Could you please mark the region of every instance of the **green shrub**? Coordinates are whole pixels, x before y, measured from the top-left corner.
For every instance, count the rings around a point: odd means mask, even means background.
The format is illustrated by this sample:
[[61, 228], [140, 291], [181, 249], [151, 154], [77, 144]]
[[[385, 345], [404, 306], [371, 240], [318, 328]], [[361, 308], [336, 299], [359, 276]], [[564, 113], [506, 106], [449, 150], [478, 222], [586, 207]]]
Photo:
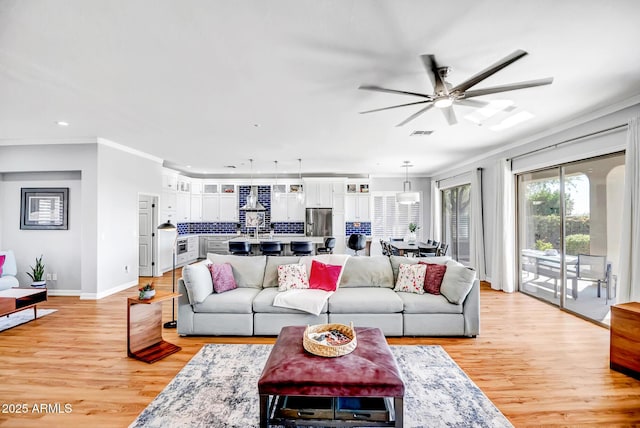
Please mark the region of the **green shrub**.
[[553, 244], [545, 241], [543, 240], [536, 240], [536, 249], [542, 251], [548, 250], [549, 249], [553, 249]]
[[570, 255], [586, 254], [590, 254], [590, 236], [585, 234], [574, 234], [566, 237], [565, 241], [566, 253]]

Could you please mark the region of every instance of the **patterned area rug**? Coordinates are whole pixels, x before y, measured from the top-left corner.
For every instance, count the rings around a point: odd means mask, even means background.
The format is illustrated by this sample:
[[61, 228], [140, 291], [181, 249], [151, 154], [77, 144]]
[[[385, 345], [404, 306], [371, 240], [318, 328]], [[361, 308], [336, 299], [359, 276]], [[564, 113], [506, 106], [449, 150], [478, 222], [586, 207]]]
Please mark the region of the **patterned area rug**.
[[[259, 406], [257, 390], [257, 381], [271, 349], [271, 345], [215, 345], [205, 345], [138, 417], [130, 427], [194, 427], [243, 428], [259, 426]], [[390, 346], [398, 363], [406, 388], [404, 404], [405, 412], [404, 426], [413, 428], [424, 427], [512, 427], [510, 423], [484, 394], [467, 376], [440, 346]]]
[[[22, 311], [11, 314], [7, 317], [7, 316], [0, 317], [0, 332], [34, 320], [34, 313], [33, 309], [27, 309]], [[58, 311], [55, 309], [37, 309], [37, 318], [40, 319], [40, 318], [55, 312]]]

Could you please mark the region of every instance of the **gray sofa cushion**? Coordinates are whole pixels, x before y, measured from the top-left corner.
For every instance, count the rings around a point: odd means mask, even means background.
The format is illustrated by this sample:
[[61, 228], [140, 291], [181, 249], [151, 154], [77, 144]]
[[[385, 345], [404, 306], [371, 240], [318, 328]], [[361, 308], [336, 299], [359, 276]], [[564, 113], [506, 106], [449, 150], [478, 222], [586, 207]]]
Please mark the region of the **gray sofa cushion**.
[[209, 269], [209, 262], [205, 260], [205, 261], [192, 264], [183, 267], [182, 272], [182, 276], [187, 292], [189, 300], [192, 304], [197, 303], [202, 303], [214, 290], [211, 272]]
[[197, 303], [192, 306], [195, 313], [227, 313], [250, 314], [252, 313], [254, 298], [259, 294], [260, 290], [246, 287], [244, 288], [238, 288], [222, 293], [213, 293], [201, 303]]
[[345, 288], [340, 287], [329, 299], [329, 313], [369, 313], [374, 314], [403, 312], [403, 302], [393, 290], [386, 288], [379, 287], [361, 288]]
[[[278, 288], [270, 287], [265, 289], [264, 289], [257, 295], [253, 301], [253, 311], [256, 313], [277, 313], [300, 314], [307, 314], [307, 313], [299, 310], [281, 307], [277, 307], [273, 306], [274, 297], [279, 293]], [[321, 313], [326, 313], [328, 309], [328, 303], [325, 303]]]
[[229, 263], [232, 267], [235, 280], [239, 288], [256, 288], [261, 289], [263, 282], [267, 256], [245, 256], [223, 255], [208, 253], [208, 259], [213, 263]]
[[372, 256], [370, 257], [350, 257], [346, 262], [339, 286], [339, 289], [357, 287], [375, 287], [394, 288], [394, 280], [393, 273], [388, 256]]
[[298, 256], [267, 256], [267, 258], [262, 287], [264, 288], [273, 287], [278, 287], [278, 274], [277, 270], [278, 266], [283, 265], [290, 264], [299, 263], [300, 257]]
[[444, 296], [427, 293], [420, 295], [415, 293], [397, 292], [398, 297], [403, 301], [404, 307], [404, 313], [423, 314], [449, 313], [456, 314], [461, 314], [463, 311], [463, 304], [451, 304]]
[[413, 257], [397, 256], [393, 255], [389, 257], [392, 268], [394, 283], [397, 281], [398, 273], [400, 264], [416, 264], [421, 261], [428, 263], [444, 264], [451, 259], [449, 256], [435, 257]]

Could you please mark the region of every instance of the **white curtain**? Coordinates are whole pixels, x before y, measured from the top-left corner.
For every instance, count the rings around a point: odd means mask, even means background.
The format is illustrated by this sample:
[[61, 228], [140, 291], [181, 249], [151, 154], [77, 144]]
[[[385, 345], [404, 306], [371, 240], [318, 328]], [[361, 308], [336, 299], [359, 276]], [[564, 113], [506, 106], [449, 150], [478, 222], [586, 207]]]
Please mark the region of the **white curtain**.
[[495, 188], [496, 200], [491, 275], [490, 281], [493, 289], [509, 292], [515, 291], [515, 220], [513, 176], [511, 170], [510, 160], [506, 159], [497, 160], [496, 184]]
[[441, 241], [441, 225], [442, 221], [441, 200], [441, 195], [440, 190], [436, 181], [431, 181], [431, 214], [430, 235], [430, 239], [437, 241]]
[[622, 233], [620, 247], [620, 255], [619, 278], [617, 294], [617, 302], [622, 303], [633, 301], [640, 301], [640, 266], [638, 262], [640, 258], [640, 173], [639, 169], [640, 161], [640, 116], [629, 121], [628, 125], [627, 144], [625, 156], [625, 180], [622, 219]]
[[475, 268], [479, 280], [486, 280], [485, 263], [484, 234], [483, 221], [482, 196], [482, 169], [477, 169], [471, 173], [471, 216], [470, 251], [470, 259], [471, 267]]

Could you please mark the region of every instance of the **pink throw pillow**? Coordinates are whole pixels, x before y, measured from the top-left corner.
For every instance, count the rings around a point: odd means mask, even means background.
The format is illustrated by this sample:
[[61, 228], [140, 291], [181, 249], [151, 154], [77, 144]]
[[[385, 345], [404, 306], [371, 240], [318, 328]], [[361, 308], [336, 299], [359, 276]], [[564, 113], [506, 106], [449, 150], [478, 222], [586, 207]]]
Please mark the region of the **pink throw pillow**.
[[217, 293], [221, 293], [232, 290], [237, 288], [237, 284], [234, 278], [233, 273], [232, 266], [228, 263], [224, 263], [220, 264], [211, 264], [208, 266], [212, 276], [214, 292]]
[[3, 267], [6, 257], [5, 255], [0, 255], [0, 276], [2, 276], [3, 271]]
[[426, 292], [437, 295], [441, 294], [440, 291], [442, 281], [446, 271], [446, 265], [442, 265], [433, 263], [429, 263], [419, 262], [421, 264], [427, 264], [427, 269], [424, 282], [424, 288]]
[[331, 265], [313, 260], [312, 263], [311, 272], [309, 280], [309, 289], [318, 289], [326, 291], [336, 291], [338, 285], [337, 282], [340, 276], [342, 266], [336, 265]]

